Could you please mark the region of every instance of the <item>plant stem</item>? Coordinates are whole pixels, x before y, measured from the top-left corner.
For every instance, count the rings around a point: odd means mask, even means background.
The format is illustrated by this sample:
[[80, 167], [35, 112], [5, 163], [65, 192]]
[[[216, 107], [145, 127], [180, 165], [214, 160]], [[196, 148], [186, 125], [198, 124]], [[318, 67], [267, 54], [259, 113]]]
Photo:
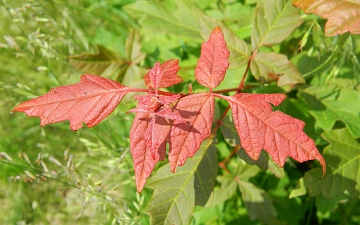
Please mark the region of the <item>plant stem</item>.
[[249, 59], [247, 65], [247, 66], [241, 81], [238, 87], [237, 93], [241, 93], [241, 92], [244, 87], [245, 79], [247, 75], [251, 64], [252, 58], [253, 58], [255, 54], [253, 53]]

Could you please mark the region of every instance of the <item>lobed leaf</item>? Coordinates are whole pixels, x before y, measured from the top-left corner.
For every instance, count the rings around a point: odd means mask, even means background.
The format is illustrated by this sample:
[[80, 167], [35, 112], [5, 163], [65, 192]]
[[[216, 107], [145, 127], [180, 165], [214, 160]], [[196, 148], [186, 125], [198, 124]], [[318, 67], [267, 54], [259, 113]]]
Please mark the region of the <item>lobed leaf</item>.
[[210, 90], [214, 88], [220, 84], [224, 78], [226, 71], [229, 66], [228, 58], [230, 53], [227, 48], [225, 40], [220, 27], [216, 27], [212, 32], [208, 41], [203, 43], [201, 47], [201, 54], [196, 67], [195, 72], [195, 76], [198, 82], [202, 85], [206, 87], [210, 88]]
[[[251, 165], [255, 165], [259, 167], [260, 169], [264, 170], [268, 170], [274, 174], [275, 176], [280, 178], [285, 176], [285, 174], [284, 169], [279, 167], [273, 160], [273, 159], [263, 152], [260, 152], [260, 154], [259, 158], [255, 161], [249, 157], [247, 153], [242, 148], [237, 151], [237, 153], [238, 157], [242, 159]], [[231, 115], [228, 114], [222, 121], [220, 128], [224, 137], [225, 140], [230, 146], [235, 147], [235, 146], [240, 145], [240, 141], [238, 133], [235, 127], [234, 122]]]
[[296, 8], [292, 5], [291, 0], [259, 0], [256, 7], [254, 16], [252, 33], [251, 38], [252, 46], [254, 51], [258, 49], [261, 45], [271, 45], [278, 44], [291, 34], [293, 30], [299, 26], [302, 22], [300, 18], [300, 10]]
[[145, 75], [144, 79], [145, 83], [148, 87], [152, 87], [154, 89], [169, 87], [178, 83], [182, 82], [182, 78], [176, 74], [179, 71], [180, 67], [178, 66], [179, 60], [176, 60], [172, 59], [165, 62], [160, 65], [159, 66], [157, 62], [152, 69]]
[[189, 224], [191, 221], [191, 215], [196, 205], [204, 205], [207, 201], [213, 189], [218, 169], [217, 162], [216, 149], [212, 144], [211, 146], [212, 140], [208, 139], [203, 142], [200, 148], [196, 153], [193, 158], [189, 159], [185, 165], [179, 168], [177, 172], [175, 173], [170, 172], [167, 164], [158, 169], [155, 175], [149, 178], [148, 186], [155, 190], [147, 206], [147, 212], [151, 218], [151, 224]]
[[214, 97], [208, 93], [200, 93], [187, 96], [180, 99], [173, 109], [176, 112], [186, 121], [186, 123], [174, 124], [171, 129], [168, 140], [170, 146], [169, 159], [172, 172], [175, 172], [177, 166], [182, 166], [188, 157], [192, 157], [199, 148], [203, 140], [209, 136], [211, 132], [212, 123], [214, 115]]
[[269, 52], [271, 53], [257, 53], [251, 62], [251, 70], [254, 76], [258, 79], [265, 80], [263, 81], [269, 82], [277, 79], [277, 85], [280, 86], [288, 85], [292, 85], [300, 83], [306, 83], [303, 77], [294, 65], [289, 61], [285, 55]]
[[346, 190], [356, 199], [360, 193], [360, 178], [359, 176], [360, 172], [359, 168], [360, 154], [360, 145], [358, 141], [352, 137], [348, 129], [344, 128], [324, 132], [322, 136], [330, 143], [324, 150], [324, 157], [326, 160], [328, 167], [328, 174], [324, 177], [320, 179], [321, 172], [316, 169], [306, 173], [304, 179], [305, 186], [308, 188], [311, 196], [322, 195], [327, 198], [333, 198], [341, 194]]
[[89, 127], [95, 126], [110, 114], [120, 102], [125, 95], [133, 90], [114, 81], [89, 74], [82, 75], [79, 83], [71, 85], [57, 87], [51, 90], [46, 94], [37, 98], [21, 103], [12, 110], [14, 112], [24, 112], [28, 116], [35, 116], [40, 117], [42, 126], [53, 123], [69, 120], [71, 130], [77, 130], [83, 127], [82, 122], [84, 122]]
[[283, 166], [287, 157], [289, 156], [300, 162], [317, 159], [323, 167], [323, 172], [325, 175], [326, 165], [325, 161], [318, 151], [313, 140], [303, 132], [304, 122], [289, 116], [279, 111], [273, 112], [270, 103], [274, 105], [279, 105], [284, 99], [286, 95], [280, 94], [236, 94], [235, 96], [229, 97], [221, 97], [229, 101], [232, 110], [235, 126], [239, 134], [241, 145], [253, 160], [257, 160], [260, 155], [260, 151], [263, 149], [269, 153], [269, 154], [279, 166]]
[[347, 32], [356, 34], [360, 34], [360, 22], [359, 24], [360, 16], [360, 1], [356, 0], [353, 1], [349, 0], [293, 0], [293, 4], [298, 7], [304, 10], [305, 13], [313, 13], [318, 15], [328, 20], [325, 26], [325, 35], [329, 36], [333, 36]]

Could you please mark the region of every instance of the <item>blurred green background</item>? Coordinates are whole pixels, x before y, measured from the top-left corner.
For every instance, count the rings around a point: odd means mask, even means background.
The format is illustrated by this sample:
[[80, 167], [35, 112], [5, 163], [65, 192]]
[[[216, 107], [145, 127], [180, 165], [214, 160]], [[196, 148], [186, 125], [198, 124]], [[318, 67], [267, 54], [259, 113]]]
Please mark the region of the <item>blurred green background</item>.
[[22, 113], [11, 114], [10, 111], [19, 103], [45, 93], [55, 86], [77, 83], [82, 73], [69, 64], [69, 55], [90, 52], [96, 53], [96, 44], [101, 44], [123, 55], [125, 42], [133, 23], [121, 7], [133, 1], [107, 1], [85, 0], [74, 1], [10, 0], [2, 0], [0, 4], [0, 119], [0, 224], [113, 224], [117, 223], [138, 224], [148, 220], [143, 214], [144, 200], [148, 195], [145, 191], [141, 196], [136, 193], [131, 156], [129, 150], [129, 129], [133, 115], [125, 113], [135, 104], [125, 99], [122, 107], [118, 107], [112, 115], [98, 126], [92, 129], [83, 129], [76, 132], [70, 131], [68, 122], [41, 127], [38, 118], [28, 118]]

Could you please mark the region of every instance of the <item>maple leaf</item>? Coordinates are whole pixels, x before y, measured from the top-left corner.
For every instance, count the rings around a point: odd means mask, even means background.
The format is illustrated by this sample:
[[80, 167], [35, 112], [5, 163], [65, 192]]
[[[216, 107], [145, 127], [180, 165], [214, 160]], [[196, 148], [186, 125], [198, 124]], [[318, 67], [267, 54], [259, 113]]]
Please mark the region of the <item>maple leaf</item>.
[[[169, 123], [163, 117], [159, 117], [148, 113], [138, 113], [135, 117], [131, 128], [130, 135], [130, 147], [133, 159], [135, 175], [137, 190], [140, 193], [144, 186], [147, 178], [151, 173], [156, 164], [159, 160], [163, 160], [165, 157], [166, 144], [165, 139], [169, 133], [170, 127]], [[149, 145], [149, 139], [151, 139], [151, 143]], [[149, 131], [151, 136], [148, 135]]]
[[177, 73], [180, 69], [178, 65], [179, 61], [180, 60], [168, 60], [160, 65], [158, 62], [155, 65], [152, 70], [151, 70], [144, 76], [145, 84], [149, 87], [151, 87], [156, 90], [159, 88], [163, 88], [171, 86], [178, 83], [182, 82], [182, 78], [177, 75]]
[[298, 7], [304, 10], [305, 13], [313, 13], [318, 15], [328, 20], [325, 26], [325, 35], [329, 36], [333, 36], [347, 32], [356, 34], [360, 34], [360, 1], [356, 0], [355, 1], [343, 0], [293, 0], [293, 4]]
[[122, 85], [115, 81], [89, 74], [81, 75], [80, 83], [64, 86], [60, 86], [50, 90], [47, 94], [20, 104], [11, 111], [16, 112], [24, 112], [28, 116], [36, 116], [40, 117], [42, 126], [53, 123], [69, 120], [70, 122], [70, 128], [73, 130], [81, 129], [83, 121], [89, 127], [97, 125], [112, 112], [126, 94], [133, 91], [133, 89]]
[[230, 104], [235, 126], [240, 138], [241, 144], [244, 149], [253, 160], [257, 160], [260, 155], [260, 151], [263, 149], [268, 152], [277, 164], [282, 167], [288, 155], [297, 161], [302, 162], [309, 160], [317, 159], [323, 167], [323, 175], [326, 171], [326, 165], [325, 161], [318, 151], [313, 140], [306, 135], [303, 130], [305, 124], [302, 121], [289, 116], [279, 111], [273, 112], [270, 103], [277, 106], [284, 100], [286, 96], [282, 94], [237, 94], [231, 97], [215, 95], [227, 100]]
[[178, 113], [186, 122], [172, 125], [168, 140], [170, 146], [169, 159], [172, 172], [175, 172], [177, 166], [183, 165], [188, 157], [192, 157], [199, 148], [203, 140], [210, 135], [214, 112], [214, 97], [208, 93], [199, 93], [181, 98], [175, 106], [174, 111]]
[[201, 54], [196, 67], [195, 72], [195, 76], [198, 82], [202, 85], [207, 87], [211, 90], [217, 86], [223, 81], [226, 71], [229, 66], [228, 60], [230, 53], [228, 50], [222, 33], [220, 27], [216, 27], [212, 32], [208, 41], [203, 43], [201, 47]]
[[[192, 157], [199, 148], [203, 140], [210, 135], [214, 111], [214, 97], [208, 93], [201, 93], [181, 98], [174, 107], [171, 108], [166, 105], [159, 106], [162, 108], [150, 109], [145, 105], [141, 105], [151, 102], [143, 99], [153, 99], [156, 95], [147, 95], [138, 97], [139, 101], [139, 106], [128, 112], [137, 112], [130, 134], [131, 146], [131, 150], [133, 157], [137, 187], [137, 191], [141, 192], [148, 176], [149, 176], [157, 161], [165, 157], [165, 146], [167, 141], [170, 146], [169, 159], [172, 173], [176, 171], [176, 166], [183, 165], [188, 157]], [[172, 96], [162, 96], [163, 98]]]

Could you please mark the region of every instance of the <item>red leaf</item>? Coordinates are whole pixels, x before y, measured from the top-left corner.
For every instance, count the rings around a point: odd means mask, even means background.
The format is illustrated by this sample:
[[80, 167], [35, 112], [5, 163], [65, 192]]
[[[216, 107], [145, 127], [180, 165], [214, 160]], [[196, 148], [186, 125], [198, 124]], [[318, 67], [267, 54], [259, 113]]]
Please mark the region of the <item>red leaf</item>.
[[[159, 160], [163, 160], [165, 157], [166, 144], [165, 139], [169, 133], [170, 127], [169, 123], [163, 118], [149, 113], [138, 113], [134, 119], [130, 133], [130, 137], [131, 151], [134, 163], [134, 167], [137, 190], [140, 193], [144, 186], [147, 178], [151, 173], [156, 164]], [[151, 144], [149, 144], [149, 139], [151, 140]], [[148, 133], [152, 135], [150, 138]]]
[[328, 20], [325, 26], [325, 35], [329, 36], [333, 36], [347, 32], [356, 34], [360, 34], [360, 21], [359, 23], [360, 15], [360, 2], [356, 0], [357, 1], [341, 0], [292, 0], [293, 4], [298, 7], [303, 9], [304, 13], [313, 13], [318, 15]]
[[66, 120], [70, 120], [70, 126], [72, 130], [77, 130], [81, 128], [83, 121], [89, 127], [95, 126], [110, 114], [120, 102], [127, 92], [131, 92], [132, 89], [111, 80], [97, 76], [86, 74], [87, 75], [82, 75], [79, 83], [71, 85], [57, 87], [51, 90], [46, 94], [37, 98], [25, 102], [20, 104], [13, 109], [14, 112], [24, 112], [29, 116], [36, 116], [40, 117], [42, 126], [47, 124], [59, 122]]
[[177, 166], [183, 165], [188, 157], [192, 157], [199, 148], [203, 140], [210, 135], [214, 113], [214, 97], [208, 93], [201, 93], [184, 97], [179, 100], [174, 109], [186, 122], [186, 123], [173, 124], [169, 136], [167, 140], [170, 145], [169, 159], [172, 172], [175, 172]]
[[300, 120], [291, 117], [279, 111], [273, 112], [270, 103], [274, 105], [278, 105], [284, 100], [286, 96], [282, 94], [238, 94], [231, 97], [219, 96], [229, 101], [231, 107], [235, 125], [241, 141], [242, 146], [253, 160], [257, 160], [262, 149], [268, 152], [277, 164], [282, 167], [288, 155], [297, 161], [302, 162], [315, 159], [319, 160], [323, 168], [323, 172], [325, 175], [326, 166], [325, 161], [318, 151], [313, 140], [306, 135], [303, 130], [305, 124]]
[[208, 41], [203, 43], [201, 47], [201, 54], [196, 67], [195, 72], [195, 76], [198, 82], [202, 85], [212, 89], [220, 84], [224, 78], [227, 69], [229, 65], [228, 59], [230, 53], [228, 50], [222, 33], [220, 27], [216, 27], [212, 32]]
[[182, 78], [177, 75], [177, 73], [180, 69], [178, 65], [179, 61], [180, 60], [168, 60], [160, 65], [157, 62], [154, 66], [153, 69], [148, 72], [144, 77], [145, 83], [148, 87], [152, 87], [154, 89], [169, 87], [175, 84], [182, 82]]

